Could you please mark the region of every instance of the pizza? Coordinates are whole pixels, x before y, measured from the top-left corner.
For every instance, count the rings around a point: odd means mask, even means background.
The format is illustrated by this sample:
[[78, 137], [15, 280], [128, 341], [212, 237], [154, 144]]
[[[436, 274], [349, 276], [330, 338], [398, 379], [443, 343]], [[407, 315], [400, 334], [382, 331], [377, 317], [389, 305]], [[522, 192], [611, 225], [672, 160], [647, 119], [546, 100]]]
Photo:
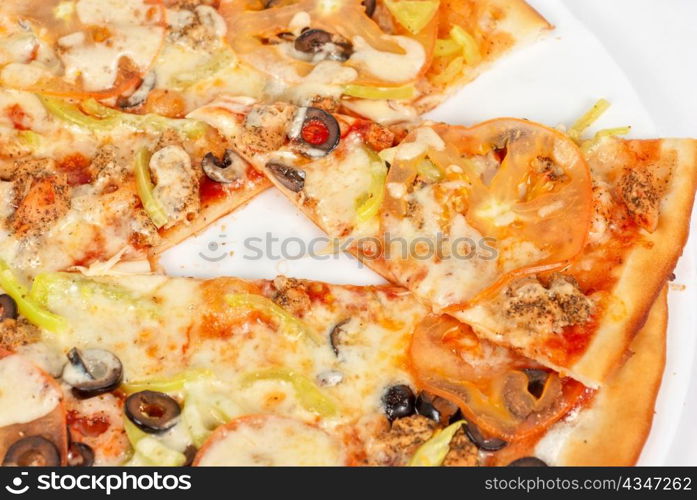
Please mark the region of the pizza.
[[[625, 140], [604, 134], [580, 147], [569, 134], [525, 120], [502, 118], [465, 128], [423, 121], [393, 148], [394, 133], [374, 123], [309, 107], [247, 103], [235, 108], [224, 95], [191, 115], [218, 126], [242, 155], [267, 174], [268, 178], [335, 241], [340, 242], [387, 279], [408, 288], [437, 312], [445, 312], [473, 327], [480, 337], [512, 348], [552, 369], [568, 373], [592, 387], [598, 387], [614, 369], [676, 263], [685, 242], [697, 181], [697, 140]], [[640, 269], [659, 261], [661, 268], [648, 277]], [[237, 120], [224, 123], [223, 115]]]
[[[446, 315], [434, 315], [407, 290], [391, 285], [367, 287], [333, 285], [278, 276], [273, 280], [245, 281], [230, 277], [205, 280], [147, 275], [88, 277], [78, 273], [50, 272], [37, 275], [27, 294], [44, 314], [53, 315], [61, 327], [50, 331], [11, 313], [4, 295], [2, 334], [0, 452], [6, 465], [42, 464], [157, 465], [451, 465], [606, 463], [634, 460], [647, 434], [662, 368], [665, 324], [665, 296], [657, 300], [646, 326], [634, 341], [635, 355], [598, 392], [509, 349], [479, 339], [469, 327]], [[632, 442], [607, 449], [604, 445], [607, 422], [616, 425], [620, 405], [632, 404], [632, 413], [623, 412], [621, 420]], [[453, 397], [441, 384], [454, 379], [471, 394]], [[630, 377], [637, 391], [626, 391], [622, 378]], [[450, 346], [441, 345], [445, 334]]]
[[[602, 130], [589, 139], [583, 131], [609, 104], [602, 100], [568, 130], [505, 116], [465, 127], [423, 120], [422, 115], [513, 50], [542, 36], [553, 27], [523, 0], [7, 0], [0, 8], [0, 455], [3, 465], [213, 466], [218, 465], [477, 466], [634, 465], [650, 429], [665, 362], [667, 313], [666, 285], [686, 241], [697, 182], [697, 139], [622, 139], [625, 128]], [[333, 251], [348, 250], [390, 283], [379, 286], [340, 285], [281, 276], [268, 280], [174, 278], [161, 274], [159, 255], [274, 186], [330, 237]], [[606, 436], [619, 425], [624, 431], [609, 448]]]

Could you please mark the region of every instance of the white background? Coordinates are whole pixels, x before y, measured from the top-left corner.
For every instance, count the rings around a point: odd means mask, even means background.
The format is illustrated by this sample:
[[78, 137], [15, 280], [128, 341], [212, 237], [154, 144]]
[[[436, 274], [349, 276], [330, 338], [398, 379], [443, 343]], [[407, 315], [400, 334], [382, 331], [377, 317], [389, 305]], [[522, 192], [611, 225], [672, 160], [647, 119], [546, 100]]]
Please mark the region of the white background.
[[[431, 114], [432, 118], [456, 124], [467, 124], [499, 116], [524, 117], [552, 125], [571, 123], [601, 96], [610, 100], [612, 106], [597, 124], [597, 128], [631, 125], [633, 137], [697, 136], [697, 0], [527, 0], [558, 28], [543, 40], [505, 58]], [[323, 235], [275, 190], [268, 190], [242, 209], [226, 217], [201, 234], [165, 254], [161, 261], [168, 274], [205, 277], [229, 275], [247, 278], [271, 278], [279, 274], [340, 283], [366, 284], [381, 283], [382, 279], [346, 255], [327, 256], [326, 261], [313, 258], [248, 260], [245, 242], [251, 237], [264, 237], [267, 232], [282, 241], [294, 237], [306, 242]], [[676, 273], [685, 290], [671, 292], [667, 367], [659, 397], [652, 431], [639, 463], [646, 465], [697, 465], [697, 240], [697, 217], [693, 217], [693, 238], [687, 249], [693, 254], [681, 260]], [[212, 262], [204, 257], [220, 257], [221, 261]], [[607, 436], [608, 446], [612, 446], [613, 436]]]

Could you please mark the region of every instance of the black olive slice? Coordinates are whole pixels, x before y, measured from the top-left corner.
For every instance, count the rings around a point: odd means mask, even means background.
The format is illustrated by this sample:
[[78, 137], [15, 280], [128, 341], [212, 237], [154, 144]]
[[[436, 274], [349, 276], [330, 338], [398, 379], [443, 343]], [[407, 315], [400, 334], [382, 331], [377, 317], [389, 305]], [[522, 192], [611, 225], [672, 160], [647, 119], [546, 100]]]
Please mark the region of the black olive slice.
[[62, 375], [63, 381], [70, 385], [80, 396], [89, 397], [108, 392], [114, 389], [121, 383], [123, 370], [120, 360], [111, 352], [101, 349], [91, 349], [81, 350], [74, 348], [67, 353], [69, 362], [65, 365]]
[[303, 189], [306, 175], [303, 169], [298, 169], [274, 162], [269, 162], [265, 166], [283, 186], [294, 192], [298, 192]]
[[68, 449], [68, 456], [67, 460], [69, 466], [85, 467], [89, 467], [94, 465], [95, 456], [94, 451], [89, 445], [79, 442], [71, 442]]
[[156, 75], [153, 70], [145, 75], [137, 89], [128, 97], [121, 97], [117, 100], [117, 104], [120, 108], [125, 109], [136, 108], [145, 102], [148, 96], [155, 86], [156, 84]]
[[372, 17], [374, 13], [376, 6], [376, 0], [363, 0], [362, 3], [365, 9], [365, 12], [368, 17]]
[[18, 313], [17, 305], [15, 301], [12, 297], [7, 294], [2, 294], [0, 297], [0, 322], [6, 319], [17, 319]]
[[417, 414], [424, 416], [436, 422], [440, 422], [441, 414], [434, 404], [435, 396], [425, 391], [421, 391], [417, 396], [415, 402], [415, 409]]
[[547, 467], [548, 465], [543, 461], [536, 457], [529, 456], [527, 457], [523, 457], [515, 460], [507, 465], [510, 467]]
[[329, 335], [330, 344], [335, 356], [339, 357], [339, 344], [340, 340], [339, 337], [343, 331], [342, 327], [350, 321], [350, 317], [341, 321], [334, 326], [331, 331]]
[[213, 153], [207, 153], [201, 161], [202, 168], [206, 176], [213, 181], [226, 184], [234, 182], [243, 177], [247, 167], [246, 161], [239, 155], [231, 149], [226, 149], [222, 159], [217, 158]]
[[20, 439], [10, 446], [5, 455], [2, 466], [19, 466], [21, 467], [34, 466], [42, 467], [47, 466], [60, 466], [60, 455], [58, 450], [54, 443], [44, 437], [35, 435]]
[[193, 445], [188, 445], [184, 451], [183, 453], [185, 457], [185, 461], [183, 465], [184, 466], [191, 466], [195, 458], [198, 451], [198, 449]]
[[409, 416], [414, 414], [415, 410], [415, 397], [411, 388], [403, 384], [390, 386], [382, 398], [385, 413], [390, 421]]
[[465, 429], [466, 434], [472, 443], [480, 449], [487, 451], [496, 451], [505, 447], [508, 443], [504, 440], [492, 437], [485, 437], [477, 426], [471, 422], [467, 422]]
[[549, 372], [543, 370], [535, 369], [524, 369], [523, 371], [528, 378], [528, 385], [527, 389], [530, 394], [539, 399], [543, 393], [545, 384], [549, 376]]
[[339, 125], [333, 115], [321, 109], [313, 107], [303, 107], [298, 109], [294, 117], [289, 134], [290, 138], [297, 142], [299, 151], [306, 156], [313, 158], [323, 157], [331, 152], [338, 146], [341, 133]]
[[353, 52], [353, 47], [351, 42], [340, 36], [332, 34], [324, 30], [320, 29], [311, 28], [303, 31], [295, 40], [294, 45], [295, 50], [307, 54], [313, 55], [313, 61], [318, 63], [318, 57], [314, 57], [320, 55], [319, 60], [328, 59], [343, 62], [349, 59]]
[[142, 430], [149, 433], [157, 433], [165, 431], [174, 426], [181, 411], [180, 407], [176, 400], [166, 394], [161, 392], [146, 390], [132, 394], [126, 399], [125, 406], [125, 412], [128, 418], [137, 426]]

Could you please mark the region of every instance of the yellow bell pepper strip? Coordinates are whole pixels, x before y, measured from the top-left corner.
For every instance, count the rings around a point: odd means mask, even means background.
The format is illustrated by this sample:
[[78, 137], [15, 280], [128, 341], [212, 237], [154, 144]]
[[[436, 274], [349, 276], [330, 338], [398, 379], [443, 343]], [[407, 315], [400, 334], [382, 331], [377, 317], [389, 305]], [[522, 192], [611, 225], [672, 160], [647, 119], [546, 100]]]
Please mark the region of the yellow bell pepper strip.
[[203, 445], [210, 435], [216, 428], [232, 419], [236, 415], [229, 415], [217, 404], [210, 404], [204, 401], [199, 401], [196, 397], [187, 393], [181, 415], [182, 422], [186, 427], [192, 439], [194, 445], [199, 448]]
[[38, 95], [38, 97], [45, 108], [51, 115], [63, 121], [92, 131], [107, 132], [114, 128], [119, 124], [113, 119], [100, 119], [85, 114], [75, 105], [67, 101], [57, 98]]
[[145, 210], [153, 223], [158, 229], [166, 225], [168, 221], [168, 217], [159, 201], [154, 194], [154, 185], [152, 184], [149, 167], [149, 163], [150, 155], [147, 149], [143, 148], [138, 151], [135, 160], [135, 172], [137, 192]]
[[214, 375], [210, 370], [204, 369], [191, 369], [180, 373], [173, 377], [169, 378], [157, 378], [146, 380], [123, 383], [120, 387], [126, 394], [129, 394], [145, 390], [149, 390], [166, 393], [182, 391], [187, 383], [209, 379], [213, 379]]
[[440, 0], [385, 0], [385, 5], [400, 25], [401, 25], [411, 33], [415, 35], [422, 31], [431, 20], [438, 10], [440, 4]]
[[343, 95], [364, 99], [377, 100], [401, 100], [410, 99], [415, 96], [416, 90], [413, 84], [409, 84], [395, 87], [379, 87], [351, 84], [344, 86]]
[[417, 164], [416, 169], [419, 176], [431, 182], [436, 182], [440, 181], [443, 177], [443, 173], [441, 171], [432, 161], [427, 158], [424, 158]]
[[276, 380], [290, 383], [293, 387], [297, 399], [301, 406], [306, 410], [324, 417], [330, 417], [336, 414], [337, 410], [336, 406], [332, 400], [320, 391], [316, 384], [303, 375], [299, 374], [288, 368], [273, 368], [268, 370], [252, 372], [247, 374], [242, 377], [242, 388], [250, 387], [253, 383], [264, 380]]
[[456, 43], [462, 47], [462, 50], [465, 61], [468, 65], [474, 65], [481, 61], [481, 54], [476, 41], [470, 34], [461, 27], [455, 24], [450, 31], [450, 36]]
[[308, 338], [316, 344], [320, 344], [321, 342], [317, 335], [303, 322], [279, 306], [269, 299], [259, 295], [243, 293], [226, 295], [225, 299], [228, 304], [233, 307], [256, 310], [272, 317], [278, 324], [283, 333], [291, 339]]
[[174, 129], [184, 134], [191, 139], [195, 139], [202, 136], [206, 132], [207, 125], [201, 121], [190, 119], [178, 119], [165, 117], [157, 114], [151, 113], [141, 115], [129, 113], [125, 113], [105, 106], [94, 99], [90, 98], [82, 102], [81, 106], [84, 111], [105, 120], [112, 120], [116, 123], [130, 126], [138, 130], [149, 132], [162, 132], [168, 129]]
[[481, 61], [481, 53], [478, 45], [474, 37], [458, 25], [453, 25], [449, 33], [449, 38], [436, 40], [436, 44], [434, 50], [434, 57], [450, 57], [457, 56], [450, 61], [442, 72], [431, 79], [434, 84], [439, 85], [446, 85], [455, 79], [464, 69], [468, 65], [473, 66]]
[[183, 72], [176, 75], [170, 80], [172, 87], [179, 89], [185, 89], [201, 81], [208, 79], [226, 68], [232, 67], [237, 64], [237, 59], [234, 52], [230, 48], [226, 48], [219, 51], [215, 54], [207, 61], [189, 71]]
[[47, 111], [58, 119], [91, 131], [102, 132], [109, 132], [120, 126], [127, 126], [143, 132], [154, 132], [158, 133], [168, 129], [174, 129], [184, 133], [189, 139], [196, 139], [205, 133], [207, 125], [200, 121], [189, 119], [176, 119], [164, 117], [153, 113], [142, 115], [121, 112], [103, 105], [93, 99], [88, 99], [81, 104], [82, 109], [76, 105], [58, 98], [45, 96], [38, 96]]
[[580, 139], [583, 132], [595, 122], [610, 106], [610, 102], [604, 99], [600, 99], [594, 104], [592, 108], [585, 113], [571, 126], [567, 132], [567, 135], [573, 140], [578, 142]]
[[59, 333], [65, 331], [68, 326], [66, 319], [51, 312], [30, 296], [30, 292], [19, 280], [7, 264], [0, 258], [0, 287], [9, 295], [14, 299], [17, 304], [20, 313], [31, 323], [38, 327], [53, 333]]
[[37, 275], [28, 294], [30, 298], [45, 307], [48, 303], [50, 296], [66, 297], [75, 292], [79, 293], [79, 297], [89, 302], [98, 295], [106, 298], [110, 301], [122, 304], [128, 308], [134, 310], [140, 314], [155, 317], [160, 314], [156, 304], [146, 298], [137, 296], [127, 289], [117, 284], [100, 282], [77, 274], [60, 272], [49, 272]]
[[456, 432], [465, 424], [465, 420], [460, 420], [437, 432], [428, 440], [419, 447], [409, 461], [407, 466], [441, 466], [449, 450], [450, 443]]
[[26, 147], [32, 150], [38, 148], [41, 144], [42, 139], [41, 135], [31, 130], [22, 130], [18, 132], [18, 139], [21, 144]]
[[370, 220], [376, 216], [383, 202], [384, 198], [385, 181], [387, 174], [387, 169], [382, 159], [377, 154], [370, 150], [366, 150], [370, 158], [371, 181], [369, 191], [361, 196], [356, 200], [356, 211], [358, 224], [362, 224]]

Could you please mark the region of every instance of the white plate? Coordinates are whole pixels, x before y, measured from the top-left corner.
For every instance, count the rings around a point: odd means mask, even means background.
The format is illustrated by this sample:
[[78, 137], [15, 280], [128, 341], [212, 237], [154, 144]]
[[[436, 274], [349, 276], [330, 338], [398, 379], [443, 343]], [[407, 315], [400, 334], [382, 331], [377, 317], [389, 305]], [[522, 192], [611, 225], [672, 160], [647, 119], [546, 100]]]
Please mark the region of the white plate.
[[[446, 105], [431, 113], [428, 117], [456, 124], [468, 124], [498, 116], [524, 117], [552, 125], [571, 123], [601, 96], [614, 104], [596, 125], [600, 128], [632, 124], [634, 137], [656, 137], [656, 127], [625, 75], [593, 34], [556, 0], [537, 0], [532, 2], [556, 27], [555, 31], [536, 44], [511, 55], [453, 97]], [[269, 190], [235, 213], [221, 220], [203, 233], [166, 253], [160, 262], [171, 275], [205, 277], [229, 275], [247, 278], [271, 278], [279, 274], [338, 283], [377, 284], [385, 281], [348, 255], [299, 256], [300, 249], [314, 248], [316, 254], [327, 244], [324, 235], [275, 190]], [[694, 458], [695, 426], [686, 415], [682, 424], [678, 417], [686, 400], [697, 344], [695, 335], [697, 292], [694, 285], [697, 275], [694, 237], [685, 254], [693, 258], [683, 258], [678, 266], [676, 283], [686, 285], [685, 291], [671, 291], [668, 362], [652, 432], [641, 458], [640, 464], [690, 463]], [[284, 244], [286, 257], [280, 256]]]

